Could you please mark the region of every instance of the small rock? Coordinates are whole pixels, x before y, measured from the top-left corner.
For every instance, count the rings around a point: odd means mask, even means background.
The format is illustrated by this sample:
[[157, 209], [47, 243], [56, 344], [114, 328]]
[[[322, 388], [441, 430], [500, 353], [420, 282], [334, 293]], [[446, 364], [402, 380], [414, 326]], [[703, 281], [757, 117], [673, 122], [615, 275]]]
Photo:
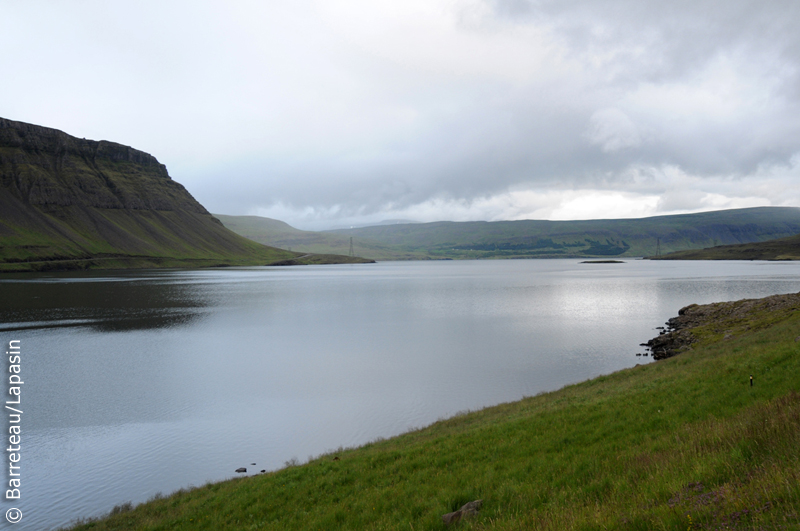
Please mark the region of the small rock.
[[236, 473], [246, 473], [247, 471], [248, 470], [244, 467], [240, 467], [235, 470]]
[[458, 522], [464, 517], [476, 515], [482, 506], [482, 500], [479, 499], [468, 503], [462, 506], [459, 510], [443, 515], [442, 520], [447, 526]]
[[264, 473], [267, 471], [262, 469], [262, 470], [259, 472]]
[[255, 466], [257, 464], [255, 463], [251, 463], [251, 465]]
[[449, 525], [454, 524], [460, 521], [462, 517], [462, 512], [460, 510], [453, 512], [449, 513], [442, 516], [442, 519], [445, 525]]

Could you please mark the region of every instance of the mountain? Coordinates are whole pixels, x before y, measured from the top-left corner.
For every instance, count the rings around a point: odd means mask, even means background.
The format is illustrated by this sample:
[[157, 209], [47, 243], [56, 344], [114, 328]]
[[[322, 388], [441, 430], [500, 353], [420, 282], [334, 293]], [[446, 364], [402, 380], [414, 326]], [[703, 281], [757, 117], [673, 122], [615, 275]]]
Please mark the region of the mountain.
[[754, 243], [711, 247], [699, 250], [679, 251], [658, 257], [651, 257], [652, 259], [675, 260], [800, 260], [800, 235]]
[[348, 253], [351, 237], [356, 254], [382, 260], [468, 258], [551, 258], [626, 257], [649, 256], [687, 249], [700, 249], [722, 244], [752, 243], [800, 234], [800, 209], [785, 207], [762, 207], [690, 214], [631, 219], [564, 221], [531, 220], [487, 222], [448, 222], [395, 224], [320, 232], [301, 231], [281, 222], [253, 216], [218, 216], [226, 226], [238, 233], [265, 244], [291, 248], [298, 251]]
[[0, 118], [0, 271], [31, 271], [100, 268], [156, 267], [188, 267], [338, 261], [334, 258], [306, 257], [299, 253], [263, 246], [229, 231], [178, 183], [171, 179], [165, 166], [149, 154], [113, 142], [78, 139], [58, 130]]

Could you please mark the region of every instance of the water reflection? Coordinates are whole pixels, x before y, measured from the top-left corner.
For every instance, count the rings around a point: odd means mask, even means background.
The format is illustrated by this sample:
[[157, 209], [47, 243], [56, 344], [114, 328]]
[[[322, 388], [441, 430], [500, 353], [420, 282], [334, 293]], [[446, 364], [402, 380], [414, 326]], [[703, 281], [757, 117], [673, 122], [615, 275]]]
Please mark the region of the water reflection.
[[41, 529], [105, 512], [119, 502], [141, 502], [154, 494], [231, 476], [235, 468], [257, 461], [258, 468], [275, 469], [288, 460], [389, 436], [458, 412], [516, 399], [646, 361], [633, 355], [664, 321], [686, 305], [800, 290], [800, 264], [683, 264], [642, 262], [588, 267], [569, 260], [532, 261], [420, 262], [292, 268], [237, 268], [213, 270], [3, 276], [0, 280], [0, 337], [22, 340], [26, 443], [26, 517], [17, 529]]
[[97, 332], [118, 332], [187, 326], [202, 318], [211, 304], [208, 291], [196, 285], [177, 282], [167, 273], [145, 275], [133, 272], [101, 275], [89, 273], [68, 273], [43, 277], [31, 275], [18, 275], [0, 278], [0, 332], [4, 332], [69, 327], [86, 327]]

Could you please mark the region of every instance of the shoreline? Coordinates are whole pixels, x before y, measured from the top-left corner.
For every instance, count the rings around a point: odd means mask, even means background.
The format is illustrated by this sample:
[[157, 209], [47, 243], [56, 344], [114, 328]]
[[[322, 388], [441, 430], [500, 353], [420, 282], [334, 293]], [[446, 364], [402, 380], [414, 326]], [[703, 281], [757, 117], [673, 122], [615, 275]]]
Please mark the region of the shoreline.
[[[540, 395], [459, 415], [392, 438], [322, 455], [305, 464], [183, 491], [129, 509], [120, 505], [110, 520], [94, 521], [92, 529], [108, 529], [130, 520], [132, 529], [144, 522], [168, 518], [178, 528], [192, 529], [197, 521], [208, 521], [207, 529], [235, 529], [248, 514], [258, 514], [264, 529], [397, 527], [441, 525], [440, 518], [469, 502], [482, 498], [484, 506], [474, 518], [492, 530], [520, 526], [554, 529], [581, 527], [591, 523], [623, 528], [634, 522], [674, 522], [667, 527], [685, 524], [687, 511], [696, 523], [712, 524], [736, 511], [724, 512], [736, 503], [750, 508], [747, 521], [767, 523], [781, 521], [798, 508], [799, 494], [770, 499], [770, 508], [756, 511], [746, 474], [756, 474], [759, 487], [770, 493], [785, 475], [797, 477], [799, 467], [764, 467], [774, 460], [796, 459], [798, 432], [788, 411], [800, 411], [797, 378], [800, 368], [795, 340], [800, 320], [799, 294], [704, 305], [705, 312], [691, 311], [695, 326], [681, 328], [696, 337], [691, 349], [661, 361], [625, 369]], [[760, 434], [738, 427], [750, 418], [788, 419], [770, 428], [769, 453], [756, 461], [723, 447], [696, 453], [710, 434], [739, 448], [761, 441]], [[704, 508], [693, 503], [697, 497], [725, 491], [727, 496]], [[725, 463], [723, 475], [700, 472], [720, 458]], [[756, 372], [756, 387], [748, 387], [746, 374]], [[223, 508], [240, 516], [221, 517], [214, 512]], [[732, 381], [727, 374], [742, 373]]]

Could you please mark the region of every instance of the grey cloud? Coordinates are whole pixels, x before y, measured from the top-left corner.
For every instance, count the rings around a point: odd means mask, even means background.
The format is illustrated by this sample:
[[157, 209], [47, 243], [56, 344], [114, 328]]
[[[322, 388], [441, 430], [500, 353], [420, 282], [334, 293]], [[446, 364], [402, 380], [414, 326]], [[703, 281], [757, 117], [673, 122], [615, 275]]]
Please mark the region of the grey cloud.
[[613, 0], [602, 2], [587, 0], [486, 0], [494, 16], [523, 24], [536, 23], [544, 25], [569, 42], [573, 53], [612, 52], [617, 58], [636, 70], [633, 74], [622, 68], [618, 82], [624, 82], [626, 77], [635, 82], [646, 80], [657, 82], [672, 79], [700, 67], [716, 54], [735, 50], [739, 51], [779, 56], [784, 61], [795, 63], [800, 57], [800, 36], [796, 30], [796, 22], [800, 17], [800, 4], [790, 1], [763, 2], [750, 0], [665, 2], [657, 0]]
[[637, 127], [625, 113], [615, 108], [607, 108], [596, 111], [592, 116], [588, 136], [591, 143], [600, 145], [604, 152], [613, 152], [641, 145], [642, 141], [641, 135]]
[[[13, 83], [0, 88], [0, 116], [62, 128], [71, 134], [116, 140], [154, 153], [212, 212], [243, 213], [278, 203], [296, 211], [334, 217], [379, 215], [436, 200], [466, 205], [512, 190], [615, 189], [666, 195], [661, 207], [692, 205], [691, 197], [676, 196], [666, 168], [676, 168], [712, 188], [728, 177], [747, 182], [763, 179], [765, 166], [787, 167], [800, 150], [800, 59], [800, 2], [608, 0], [457, 0], [453, 2], [411, 4], [404, 20], [382, 12], [379, 3], [347, 4], [307, 1], [301, 5], [264, 3], [174, 2], [163, 8], [153, 1], [132, 12], [101, 2], [53, 4], [51, 14], [43, 16], [21, 4], [0, 4], [0, 45], [18, 52], [0, 58], [2, 71], [19, 73]], [[59, 55], [82, 58], [67, 62], [49, 55], [56, 40], [64, 45]], [[448, 20], [425, 19], [452, 7]], [[70, 33], [60, 26], [64, 17], [80, 31]], [[746, 188], [762, 194], [765, 186]]]

